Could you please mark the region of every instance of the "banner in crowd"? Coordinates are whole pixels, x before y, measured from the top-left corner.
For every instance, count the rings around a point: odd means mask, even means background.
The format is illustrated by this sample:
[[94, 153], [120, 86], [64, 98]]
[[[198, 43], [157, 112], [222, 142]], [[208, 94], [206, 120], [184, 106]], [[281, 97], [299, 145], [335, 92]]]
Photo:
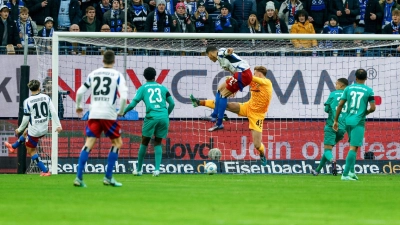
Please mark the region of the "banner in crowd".
[[[400, 112], [398, 90], [400, 82], [397, 76], [398, 64], [396, 57], [382, 58], [354, 57], [280, 57], [252, 56], [243, 58], [248, 61], [252, 68], [259, 65], [265, 65], [269, 70], [267, 76], [272, 82], [274, 88], [273, 97], [267, 117], [272, 118], [326, 118], [323, 108], [323, 104], [330, 92], [335, 90], [335, 80], [342, 77], [348, 78], [351, 83], [355, 80], [354, 74], [356, 69], [365, 68], [368, 72], [368, 79], [367, 84], [373, 88], [376, 96], [379, 96], [382, 100], [377, 109], [369, 118], [380, 118], [391, 119], [398, 118]], [[229, 73], [221, 69], [217, 63], [213, 63], [205, 56], [128, 56], [126, 75], [129, 89], [129, 99], [132, 99], [136, 91], [145, 81], [142, 75], [144, 68], [150, 66], [155, 67], [158, 73], [157, 81], [168, 87], [177, 104], [171, 118], [196, 118], [210, 114], [209, 110], [192, 107], [188, 96], [192, 93], [195, 97], [213, 99], [217, 89], [218, 83], [223, 82]], [[59, 89], [70, 92], [63, 101], [65, 112], [64, 117], [75, 117], [74, 105], [77, 90], [91, 71], [102, 66], [102, 56], [61, 55], [59, 59]], [[19, 68], [23, 61], [23, 56], [1, 56], [0, 61], [1, 70], [0, 75], [0, 104], [4, 106], [0, 117], [16, 117], [18, 109], [19, 93]], [[31, 66], [29, 77], [42, 80], [52, 74], [51, 61], [45, 62], [39, 69], [37, 56], [29, 56], [28, 61]], [[241, 102], [247, 101], [249, 97], [248, 87], [231, 100]], [[116, 56], [116, 69], [123, 71], [123, 56]], [[140, 103], [136, 108], [141, 118], [145, 113], [144, 105]], [[85, 94], [87, 100], [90, 94]], [[230, 117], [237, 116], [230, 113]], [[85, 103], [91, 103], [88, 99]]]
[[[213, 161], [217, 166], [218, 173], [243, 174], [309, 174], [311, 169], [315, 169], [318, 165], [320, 161], [308, 160], [276, 160], [269, 161], [266, 167], [261, 166], [259, 162], [251, 161]], [[208, 161], [186, 160], [174, 160], [164, 159], [160, 167], [160, 172], [168, 174], [195, 174], [204, 173], [204, 167]], [[376, 160], [362, 160], [355, 163], [355, 172], [361, 174], [397, 173], [400, 173], [400, 164], [398, 161]], [[114, 172], [117, 173], [130, 173], [137, 168], [137, 160], [120, 159], [116, 162]], [[87, 164], [85, 168], [85, 173], [104, 173], [106, 169], [107, 159], [91, 159]], [[74, 158], [72, 163], [70, 159], [60, 159], [58, 166], [58, 173], [77, 173], [78, 159]], [[155, 170], [154, 161], [150, 160], [144, 160], [143, 167], [143, 173], [151, 173]], [[339, 175], [344, 170], [345, 164], [345, 160], [341, 160], [336, 163]], [[321, 172], [322, 174], [331, 173], [333, 167], [329, 164], [324, 166]]]

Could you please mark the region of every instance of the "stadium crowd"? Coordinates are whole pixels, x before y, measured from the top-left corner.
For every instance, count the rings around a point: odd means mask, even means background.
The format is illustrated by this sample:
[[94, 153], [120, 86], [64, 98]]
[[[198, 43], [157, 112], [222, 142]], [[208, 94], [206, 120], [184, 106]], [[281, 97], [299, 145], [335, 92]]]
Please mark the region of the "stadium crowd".
[[[24, 44], [34, 45], [33, 36], [51, 37], [54, 31], [77, 32], [145, 32], [212, 33], [314, 33], [341, 34], [399, 34], [400, 6], [396, 0], [198, 0], [128, 0], [127, 7], [123, 0], [50, 0], [0, 0], [0, 16], [2, 20], [0, 24], [0, 42], [2, 47], [11, 44], [20, 49]], [[297, 48], [307, 48], [316, 46], [317, 42], [310, 40], [300, 40], [292, 44]], [[29, 40], [23, 40], [26, 34]], [[125, 30], [125, 22], [127, 22], [127, 26]], [[127, 15], [125, 19], [125, 10]]]

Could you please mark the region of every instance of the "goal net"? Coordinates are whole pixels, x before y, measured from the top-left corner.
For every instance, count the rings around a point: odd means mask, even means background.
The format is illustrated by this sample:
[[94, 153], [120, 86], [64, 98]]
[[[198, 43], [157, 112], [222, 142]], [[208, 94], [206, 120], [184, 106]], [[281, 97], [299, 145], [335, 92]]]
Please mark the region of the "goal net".
[[[364, 68], [368, 73], [367, 85], [375, 90], [377, 108], [376, 112], [368, 116], [364, 143], [357, 155], [357, 159], [364, 159], [364, 153], [372, 151], [378, 161], [357, 161], [356, 172], [365, 173], [376, 173], [386, 161], [400, 158], [399, 125], [399, 92], [400, 82], [396, 74], [400, 66], [397, 61], [399, 43], [397, 35], [299, 35], [203, 34], [95, 33], [55, 33], [53, 39], [37, 38], [39, 77], [44, 81], [52, 80], [52, 99], [62, 112], [63, 133], [58, 134], [53, 131], [49, 136], [52, 140], [47, 147], [51, 152], [52, 173], [75, 173], [81, 148], [84, 144], [84, 129], [87, 123], [86, 118], [78, 118], [75, 112], [76, 92], [91, 71], [102, 66], [102, 53], [108, 48], [117, 52], [115, 68], [125, 74], [129, 90], [128, 99], [132, 99], [138, 88], [144, 83], [143, 70], [147, 67], [154, 67], [158, 74], [156, 81], [166, 86], [175, 100], [176, 106], [170, 117], [170, 126], [167, 140], [163, 140], [163, 161], [160, 169], [162, 173], [202, 173], [207, 162], [210, 149], [217, 148], [221, 151], [221, 160], [215, 160], [221, 173], [308, 173], [317, 166], [324, 150], [323, 142], [325, 121], [327, 115], [324, 111], [324, 104], [331, 91], [335, 90], [335, 83], [338, 78], [347, 78], [351, 84], [355, 82], [355, 69]], [[227, 111], [228, 120], [224, 122], [225, 129], [214, 132], [207, 132], [213, 124], [204, 119], [211, 114], [211, 109], [203, 107], [193, 108], [189, 98], [190, 93], [201, 99], [214, 99], [217, 87], [229, 74], [205, 55], [206, 46], [232, 48], [253, 67], [261, 65], [268, 68], [267, 78], [273, 83], [273, 97], [264, 121], [262, 140], [266, 148], [268, 164], [265, 168], [261, 166], [258, 154], [254, 149], [248, 120]], [[129, 173], [136, 168], [145, 106], [140, 102], [128, 119], [121, 120], [123, 145], [115, 169], [115, 173]], [[85, 173], [104, 173], [111, 141], [102, 136], [91, 151]], [[333, 154], [342, 169], [349, 147], [347, 136], [333, 148]], [[143, 173], [151, 173], [154, 169], [154, 153], [151, 145], [144, 160]], [[247, 87], [228, 101], [245, 102], [251, 97]], [[90, 96], [86, 94], [84, 112], [89, 109]], [[330, 164], [321, 171], [329, 174]]]

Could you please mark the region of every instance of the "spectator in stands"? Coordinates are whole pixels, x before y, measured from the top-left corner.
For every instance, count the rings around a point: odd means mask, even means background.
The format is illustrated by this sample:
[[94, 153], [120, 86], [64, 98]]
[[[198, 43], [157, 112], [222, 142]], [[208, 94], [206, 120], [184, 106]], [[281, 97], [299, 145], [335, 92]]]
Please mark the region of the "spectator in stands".
[[[27, 44], [32, 47], [34, 46], [34, 41], [33, 37], [37, 34], [37, 27], [35, 22], [31, 20], [29, 16], [29, 12], [28, 8], [24, 7], [23, 6], [20, 10], [20, 15], [18, 19], [17, 18], [16, 23], [18, 30], [21, 43], [23, 45]], [[25, 39], [25, 38], [25, 34], [28, 38], [27, 43]]]
[[26, 7], [29, 9], [30, 15], [32, 19], [37, 24], [39, 31], [42, 27], [43, 28], [45, 19], [46, 17], [50, 17], [55, 18], [56, 14], [54, 11], [53, 4], [54, 6], [54, 2], [53, 0], [47, 1], [49, 0], [26, 0]]
[[321, 33], [324, 27], [328, 20], [328, 15], [329, 15], [328, 11], [329, 5], [330, 5], [329, 0], [307, 0], [303, 1], [304, 5], [304, 10], [306, 10], [309, 14], [309, 20], [313, 25], [316, 33]]
[[188, 15], [186, 11], [186, 7], [184, 3], [182, 2], [178, 2], [180, 3], [177, 3], [175, 12], [172, 16], [173, 25], [175, 32], [182, 33], [194, 33], [195, 31], [195, 29], [189, 15]]
[[279, 11], [278, 16], [282, 19], [284, 20], [287, 25], [289, 30], [290, 30], [292, 26], [295, 22], [295, 16], [298, 11], [303, 9], [303, 3], [298, 0], [285, 0], [282, 4]]
[[9, 2], [5, 3], [8, 7], [10, 11], [9, 18], [10, 16], [11, 20], [16, 21], [18, 20], [20, 13], [20, 9], [25, 6], [25, 2], [24, 4], [23, 0], [9, 0], [7, 1]]
[[391, 23], [392, 18], [391, 16], [394, 9], [400, 10], [400, 5], [393, 0], [380, 0], [380, 4], [383, 10], [382, 27], [382, 29], [387, 25]]
[[129, 7], [129, 8], [128, 12], [129, 14], [128, 18], [130, 18], [131, 22], [136, 29], [137, 32], [144, 32], [145, 23], [147, 16], [150, 12], [150, 8], [148, 4], [142, 2], [144, 1], [140, 0], [133, 0], [128, 3]]
[[187, 0], [182, 2], [185, 4], [187, 13], [189, 16], [195, 15], [193, 14], [197, 11], [198, 3], [196, 0]]
[[212, 25], [212, 20], [205, 8], [205, 3], [202, 1], [201, 0], [198, 4], [198, 6], [197, 10], [193, 16], [192, 15], [192, 20], [194, 23], [196, 33], [211, 33], [214, 31], [211, 29]]
[[205, 6], [206, 10], [213, 21], [215, 21], [217, 18], [221, 13], [221, 5], [226, 1], [222, 0], [216, 0], [212, 1], [208, 0], [206, 1], [205, 2]]
[[132, 25], [130, 22], [127, 22], [127, 24], [126, 31], [125, 30], [125, 23], [124, 23], [122, 28], [122, 32], [138, 32], [134, 29], [136, 28], [133, 26]]
[[177, 0], [166, 0], [166, 9], [165, 9], [168, 14], [170, 15], [174, 14], [175, 10], [175, 7], [176, 3], [180, 2]]
[[254, 33], [252, 34], [259, 33], [264, 33], [263, 29], [260, 23], [257, 18], [257, 13], [256, 11], [252, 11], [251, 13], [250, 11], [250, 15], [248, 20], [247, 23], [243, 24], [242, 24], [240, 32], [243, 33]]
[[58, 1], [54, 1], [54, 18], [53, 16], [54, 22], [54, 27], [59, 31], [68, 31], [72, 23], [78, 25], [82, 17], [81, 14], [79, 3], [77, 0], [60, 0]]
[[145, 30], [145, 32], [164, 32], [168, 33], [173, 32], [175, 28], [172, 23], [172, 16], [167, 13], [166, 10], [166, 1], [164, 0], [158, 0], [156, 9], [153, 12], [149, 13], [146, 19]]
[[332, 0], [331, 5], [332, 3], [330, 14], [338, 16], [338, 21], [340, 25], [343, 29], [344, 34], [354, 34], [354, 26], [356, 19], [357, 16], [360, 15], [359, 0], [346, 0], [344, 5], [343, 0]]
[[143, 2], [147, 4], [148, 4], [150, 9], [148, 13], [153, 12], [156, 7], [156, 0], [144, 0]]
[[119, 0], [113, 0], [112, 3], [112, 9], [106, 12], [103, 16], [103, 22], [104, 24], [108, 24], [111, 29], [111, 32], [121, 32], [122, 30], [122, 24], [125, 23], [125, 15], [124, 11], [120, 9], [120, 4]]
[[276, 0], [258, 0], [256, 1], [257, 7], [257, 18], [259, 21], [263, 21], [265, 13], [266, 13], [266, 6], [268, 2], [272, 2], [274, 5], [275, 9], [279, 9], [281, 4]]
[[257, 6], [255, 0], [235, 0], [232, 5], [232, 17], [237, 21], [239, 28], [241, 27], [243, 23], [246, 24], [246, 21], [248, 21], [250, 14], [250, 12], [256, 12], [257, 10]]
[[[390, 23], [390, 24], [385, 25], [385, 26], [382, 31], [383, 34], [399, 34], [400, 18], [400, 10], [395, 9], [393, 10], [392, 11], [392, 20]], [[400, 47], [398, 47], [397, 49], [399, 52]]]
[[233, 18], [231, 16], [231, 5], [228, 3], [223, 3], [221, 6], [221, 13], [214, 22], [214, 29], [215, 33], [239, 33], [240, 30], [237, 21]]
[[1, 46], [6, 46], [9, 44], [11, 44], [18, 47], [18, 48], [22, 48], [21, 42], [20, 40], [17, 26], [14, 21], [13, 22], [9, 16], [9, 9], [6, 5], [2, 5], [1, 7], [0, 5], [0, 19], [1, 17], [0, 26], [0, 42]]
[[[295, 23], [292, 27], [292, 28], [290, 32], [292, 34], [315, 34], [315, 31], [312, 24], [309, 22], [308, 17], [308, 13], [304, 10], [300, 10], [296, 13], [295, 18]], [[293, 39], [292, 42], [295, 48], [306, 48], [317, 47], [317, 41], [315, 40], [305, 40]]]
[[53, 25], [53, 18], [51, 17], [46, 17], [44, 23], [45, 27], [44, 25], [43, 29], [38, 32], [38, 36], [43, 37], [52, 37], [53, 35], [54, 30]]
[[359, 6], [360, 8], [360, 14], [361, 15], [357, 16], [356, 22], [357, 26], [355, 30], [355, 33], [360, 34], [364, 33], [365, 34], [371, 34], [376, 33], [382, 29], [378, 29], [382, 20], [383, 15], [383, 11], [380, 5], [379, 4], [378, 0], [360, 0]]
[[266, 4], [266, 12], [263, 19], [262, 23], [263, 29], [265, 33], [274, 33], [272, 34], [279, 33], [277, 34], [284, 33], [289, 33], [288, 27], [284, 20], [280, 18], [279, 17], [275, 8], [275, 4], [271, 1]]
[[78, 0], [80, 7], [81, 14], [83, 14], [83, 12], [86, 12], [87, 7], [91, 6], [93, 7], [100, 1], [98, 0]]
[[[79, 53], [80, 49], [80, 47], [83, 45], [76, 42], [74, 42], [69, 44], [71, 50], [71, 54], [75, 55]], [[72, 24], [69, 29], [69, 32], [80, 32], [80, 27], [76, 24]], [[68, 47], [68, 44], [67, 45]]]
[[109, 30], [111, 30], [108, 24], [104, 24], [104, 26], [103, 24], [100, 31], [103, 32], [112, 32]]
[[101, 0], [101, 3], [96, 6], [96, 16], [99, 21], [103, 24], [104, 24], [103, 15], [108, 11], [111, 9], [110, 0]]
[[101, 28], [101, 22], [96, 17], [96, 12], [94, 7], [92, 6], [88, 6], [86, 9], [86, 14], [79, 23], [78, 26], [80, 27], [80, 31], [83, 32], [99, 32]]
[[[336, 15], [330, 15], [328, 18], [328, 25], [324, 26], [322, 33], [325, 34], [343, 34], [343, 30], [342, 27], [340, 27], [338, 23], [338, 19]], [[328, 40], [325, 41], [323, 40], [319, 42], [319, 48], [332, 48], [333, 46], [333, 45], [332, 41]]]

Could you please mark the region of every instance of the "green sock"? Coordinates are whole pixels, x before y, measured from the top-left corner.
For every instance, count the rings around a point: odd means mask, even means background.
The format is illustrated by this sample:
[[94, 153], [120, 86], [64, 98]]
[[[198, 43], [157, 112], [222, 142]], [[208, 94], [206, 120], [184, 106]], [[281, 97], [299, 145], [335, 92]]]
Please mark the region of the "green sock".
[[325, 165], [327, 161], [324, 155], [322, 155], [322, 157], [320, 161], [320, 163], [317, 168], [316, 171], [317, 172], [319, 173], [320, 171]]
[[348, 153], [348, 154], [346, 158], [346, 164], [345, 169], [343, 173], [343, 176], [348, 176], [349, 171], [353, 168], [354, 171], [354, 167], [356, 159], [356, 152], [354, 150], [350, 150]]
[[138, 172], [142, 171], [142, 168], [143, 160], [147, 150], [147, 146], [146, 146], [142, 144], [140, 144], [140, 146], [138, 156], [138, 166], [137, 170]]
[[162, 158], [162, 146], [160, 145], [156, 145], [155, 147], [154, 145], [155, 159], [155, 170], [159, 170]]
[[324, 151], [324, 155], [328, 162], [332, 162], [333, 158], [332, 151], [331, 149], [325, 149]]

